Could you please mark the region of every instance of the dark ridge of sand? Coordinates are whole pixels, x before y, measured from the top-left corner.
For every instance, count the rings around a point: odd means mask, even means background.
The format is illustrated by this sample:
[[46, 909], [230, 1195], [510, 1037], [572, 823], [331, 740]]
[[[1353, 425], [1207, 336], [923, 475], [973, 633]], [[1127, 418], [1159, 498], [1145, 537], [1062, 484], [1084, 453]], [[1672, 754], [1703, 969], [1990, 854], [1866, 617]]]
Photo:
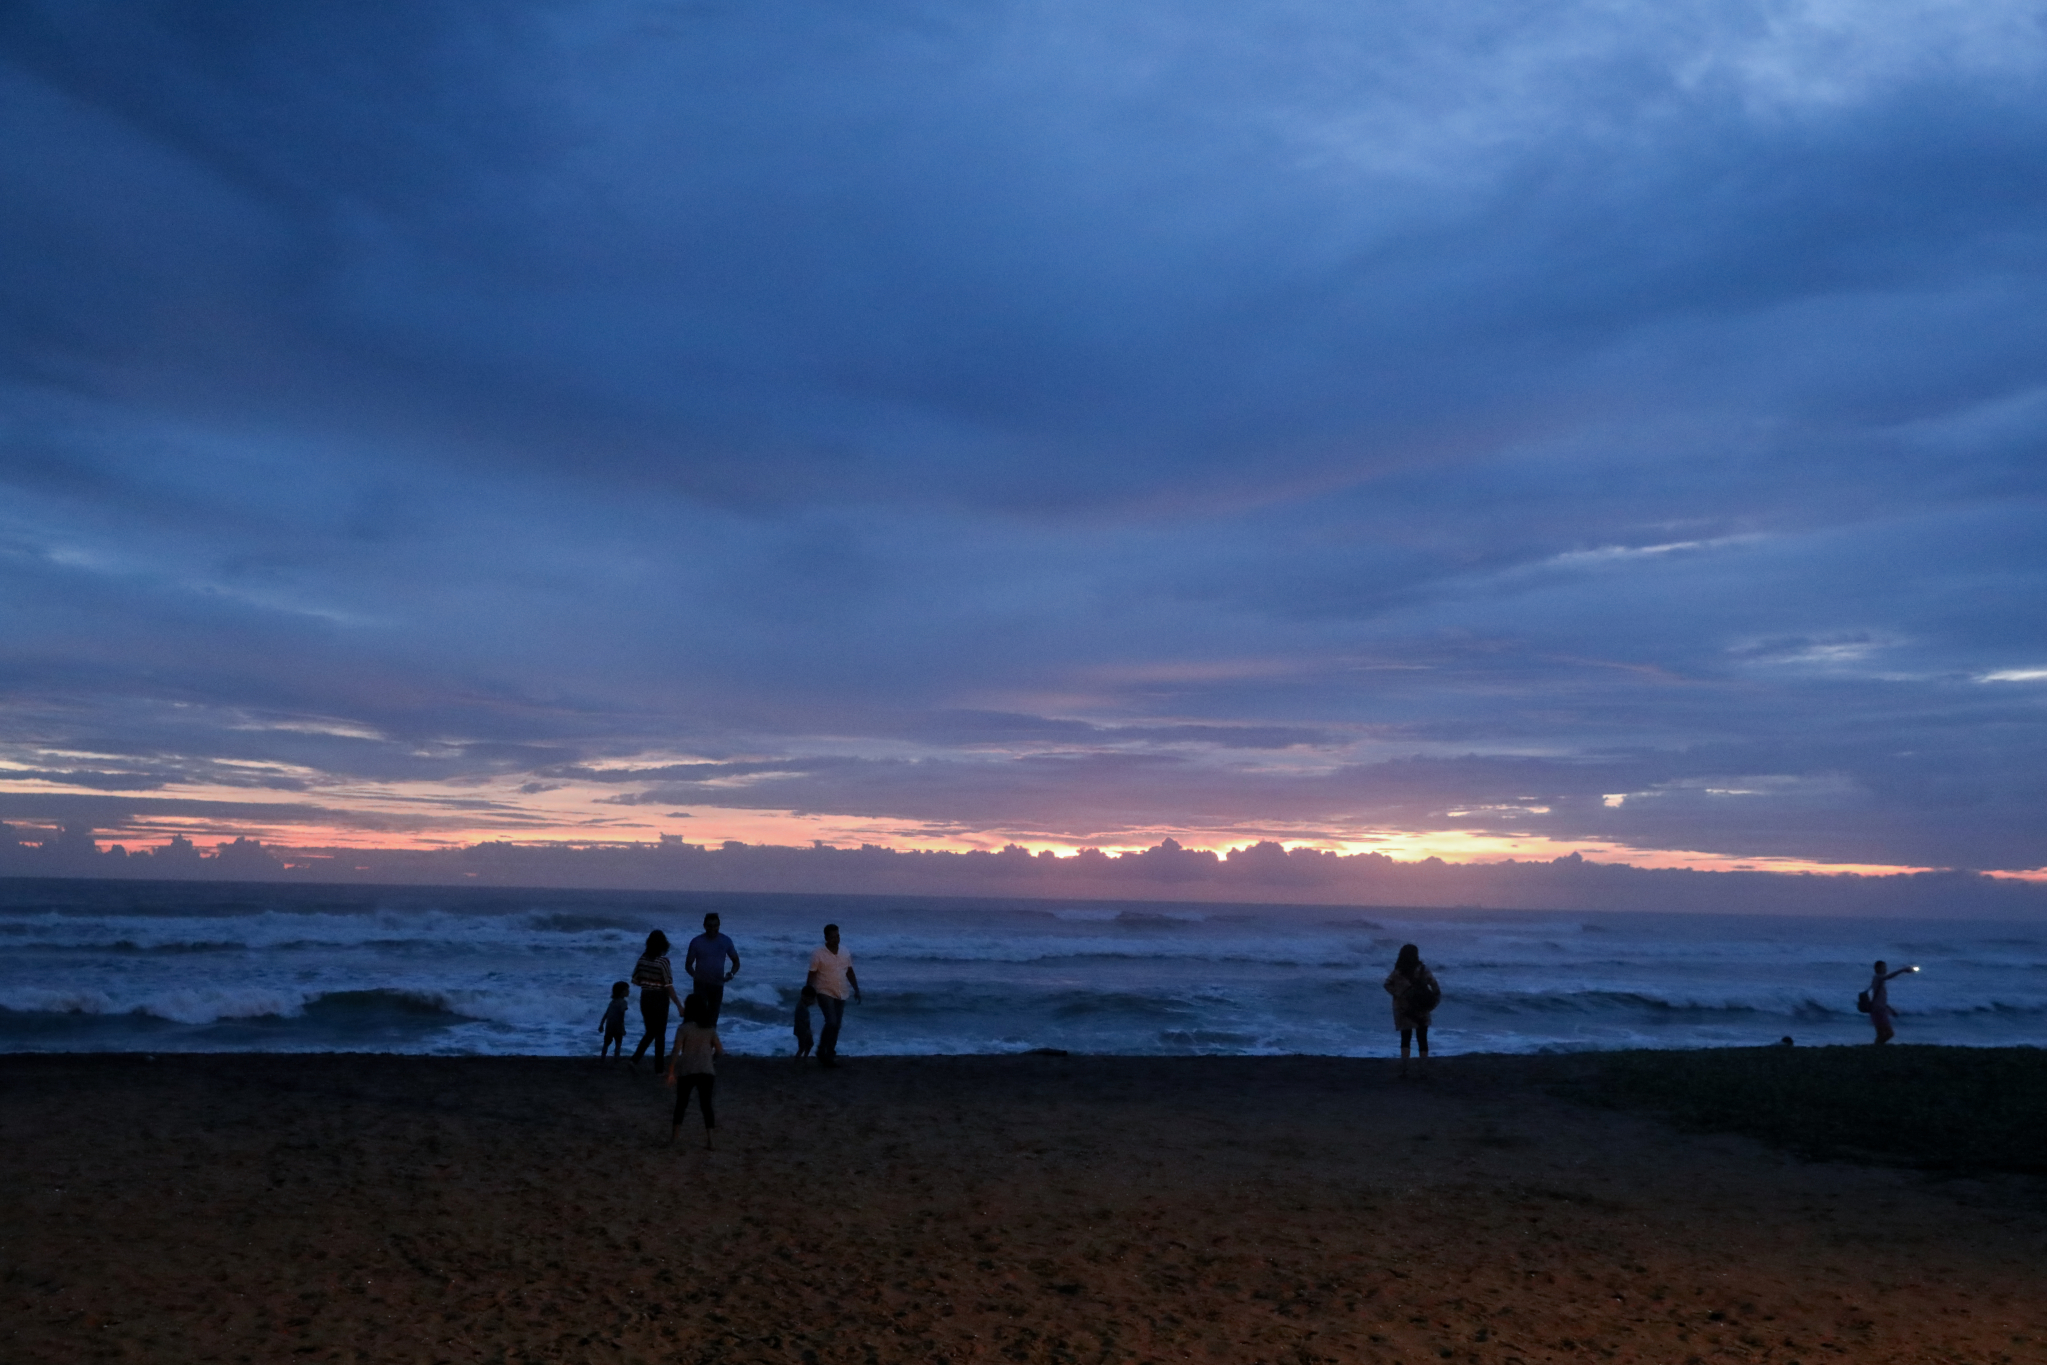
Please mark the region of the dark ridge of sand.
[[1903, 1170], [1803, 1162], [1744, 1138], [1687, 1134], [1653, 1119], [1554, 1099], [1546, 1059], [1438, 1058], [1426, 1083], [1401, 1083], [1387, 1061], [1008, 1057], [855, 1059], [835, 1072], [780, 1059], [731, 1058], [720, 1068], [721, 1151], [705, 1153], [696, 1119], [667, 1147], [669, 1091], [595, 1059], [0, 1056], [0, 1361], [50, 1361], [1217, 1361], [2007, 1362], [2047, 1360], [2047, 1220], [2035, 1181], [2013, 1176], [1935, 1181]]
[[1554, 1090], [1595, 1103], [1646, 1110], [1698, 1130], [1742, 1133], [1814, 1159], [1845, 1159], [1964, 1174], [2003, 1172], [2047, 1176], [2047, 1050], [2034, 1047], [1893, 1046], [1720, 1048], [1579, 1053], [1540, 1062], [1556, 1076]]

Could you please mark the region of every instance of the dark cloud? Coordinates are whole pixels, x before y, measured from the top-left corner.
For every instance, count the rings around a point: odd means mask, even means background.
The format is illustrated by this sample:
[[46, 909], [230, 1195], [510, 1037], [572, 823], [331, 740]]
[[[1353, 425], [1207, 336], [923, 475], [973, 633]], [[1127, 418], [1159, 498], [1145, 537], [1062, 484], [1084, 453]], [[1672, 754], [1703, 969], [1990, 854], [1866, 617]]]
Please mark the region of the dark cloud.
[[[1859, 14], [1793, 4], [1370, 6], [649, 6], [590, 2], [548, 6], [15, 4], [0, 24], [0, 687], [10, 801], [207, 786], [301, 791], [334, 824], [388, 818], [325, 793], [337, 784], [502, 783], [506, 800], [590, 789], [592, 801], [887, 817], [953, 830], [1103, 836], [1171, 827], [1341, 835], [1374, 826], [1483, 830], [1735, 854], [2009, 868], [2041, 865], [2047, 590], [2047, 36], [2027, 5]], [[270, 804], [200, 803], [223, 819], [284, 820]]]

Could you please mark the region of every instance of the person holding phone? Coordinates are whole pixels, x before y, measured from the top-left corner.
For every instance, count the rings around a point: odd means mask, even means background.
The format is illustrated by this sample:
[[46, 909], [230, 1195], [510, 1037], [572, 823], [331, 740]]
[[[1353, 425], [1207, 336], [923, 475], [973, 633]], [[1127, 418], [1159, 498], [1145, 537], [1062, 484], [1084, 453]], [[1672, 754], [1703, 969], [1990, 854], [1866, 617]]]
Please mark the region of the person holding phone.
[[1895, 977], [1919, 971], [1918, 966], [1909, 966], [1888, 972], [1886, 962], [1878, 959], [1874, 964], [1874, 973], [1868, 992], [1870, 1018], [1876, 1031], [1875, 1044], [1881, 1045], [1891, 1040], [1895, 1035], [1893, 1024], [1894, 1012], [1888, 1004], [1887, 982]]

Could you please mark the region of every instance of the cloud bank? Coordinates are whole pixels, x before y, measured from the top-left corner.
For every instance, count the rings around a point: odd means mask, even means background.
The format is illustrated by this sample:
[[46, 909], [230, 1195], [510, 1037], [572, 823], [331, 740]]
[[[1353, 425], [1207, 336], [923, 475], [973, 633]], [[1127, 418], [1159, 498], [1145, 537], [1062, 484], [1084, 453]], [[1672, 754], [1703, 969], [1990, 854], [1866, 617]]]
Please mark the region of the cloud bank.
[[946, 851], [727, 844], [714, 848], [669, 838], [654, 844], [569, 845], [498, 842], [443, 849], [288, 850], [240, 837], [205, 850], [180, 837], [152, 850], [103, 849], [76, 827], [38, 844], [19, 843], [16, 832], [0, 825], [0, 876], [175, 881], [581, 888], [1036, 900], [1304, 905], [1453, 910], [1606, 911], [1931, 917], [2020, 920], [2047, 916], [2047, 884], [1960, 871], [1873, 875], [1647, 869], [1568, 855], [1544, 862], [1452, 863], [1436, 858], [1404, 862], [1379, 853], [1344, 854], [1267, 842], [1216, 852], [1185, 848], [1173, 840], [1118, 854], [1091, 849], [1066, 857], [1013, 845], [997, 850]]

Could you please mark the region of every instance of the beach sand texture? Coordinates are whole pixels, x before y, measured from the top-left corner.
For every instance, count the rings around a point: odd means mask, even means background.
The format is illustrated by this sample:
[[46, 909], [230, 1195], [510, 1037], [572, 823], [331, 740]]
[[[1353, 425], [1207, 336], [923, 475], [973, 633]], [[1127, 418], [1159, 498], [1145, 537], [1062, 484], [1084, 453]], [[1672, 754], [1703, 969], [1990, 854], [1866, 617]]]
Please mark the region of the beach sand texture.
[[2017, 1178], [1935, 1181], [1909, 1172], [1799, 1161], [1740, 1138], [1686, 1135], [1648, 1118], [1573, 1105], [1539, 1089], [1548, 1058], [1439, 1058], [1427, 1083], [1400, 1083], [1388, 1062], [1321, 1058], [860, 1058], [833, 1072], [781, 1059], [730, 1058], [720, 1069], [721, 1151], [704, 1153], [697, 1119], [667, 1148], [669, 1091], [597, 1060], [264, 1056], [1, 1057], [0, 1357], [8, 1361], [1529, 1361], [2039, 1361], [2047, 1358], [2047, 1222], [2036, 1185]]

